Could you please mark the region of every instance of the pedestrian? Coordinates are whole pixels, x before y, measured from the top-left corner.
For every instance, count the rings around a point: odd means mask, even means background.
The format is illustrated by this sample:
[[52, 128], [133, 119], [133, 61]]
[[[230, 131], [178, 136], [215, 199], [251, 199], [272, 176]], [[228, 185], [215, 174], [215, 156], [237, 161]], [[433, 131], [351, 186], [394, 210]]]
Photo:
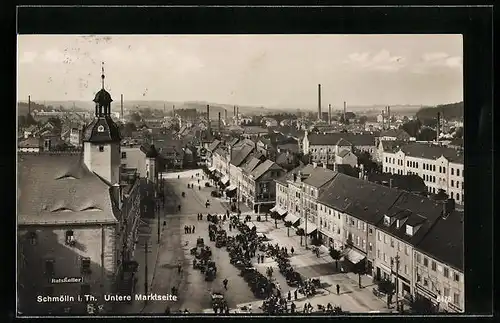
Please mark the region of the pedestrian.
[[225, 310], [225, 314], [229, 314], [230, 312], [229, 313], [229, 308], [226, 304]]
[[307, 303], [308, 302], [304, 303], [303, 309], [303, 313], [307, 313], [308, 308]]
[[294, 253], [294, 249], [292, 246], [290, 250], [292, 257]]
[[214, 304], [213, 309], [215, 314], [217, 314], [217, 306], [215, 305]]
[[198, 179], [198, 185], [200, 183], [200, 179]]
[[232, 226], [230, 222], [229, 227], [229, 231], [232, 231]]
[[223, 284], [225, 289], [227, 290], [228, 281], [227, 278], [223, 280]]
[[261, 256], [261, 263], [264, 263], [264, 259], [265, 257], [263, 253]]
[[260, 255], [257, 255], [257, 261], [259, 265], [260, 263]]
[[251, 313], [252, 313], [252, 304], [249, 304], [248, 307], [248, 312]]
[[285, 254], [288, 254], [288, 250], [285, 246], [284, 250]]
[[290, 306], [291, 310], [291, 313], [295, 313], [296, 307], [295, 303], [293, 301]]
[[182, 267], [180, 263], [179, 263], [177, 267], [179, 275], [181, 273], [182, 269]]
[[297, 288], [294, 292], [294, 299], [297, 300], [298, 296]]
[[339, 295], [340, 291], [340, 285], [338, 284], [336, 285], [337, 295]]
[[290, 301], [291, 301], [291, 292], [289, 289], [287, 296], [287, 300]]

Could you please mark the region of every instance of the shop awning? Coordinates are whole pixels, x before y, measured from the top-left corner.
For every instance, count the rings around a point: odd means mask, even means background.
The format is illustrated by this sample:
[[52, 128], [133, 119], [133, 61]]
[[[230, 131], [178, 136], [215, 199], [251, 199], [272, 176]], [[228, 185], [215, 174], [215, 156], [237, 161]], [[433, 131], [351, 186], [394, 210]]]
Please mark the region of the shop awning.
[[224, 184], [224, 185], [228, 183], [229, 181], [229, 177], [225, 176], [221, 179], [222, 184]]
[[285, 218], [284, 217], [284, 221], [289, 222], [293, 223], [292, 224], [292, 225], [296, 223], [300, 220], [299, 218], [291, 214], [287, 214]]
[[217, 169], [213, 166], [207, 169], [211, 172], [213, 172]]
[[256, 225], [252, 222], [246, 222], [246, 224], [249, 229], [253, 229], [255, 226]]
[[[306, 234], [308, 235], [317, 230], [317, 226], [314, 224], [310, 222], [308, 222], [307, 225], [307, 230]], [[301, 223], [298, 227], [304, 229], [305, 232], [305, 222]]]
[[365, 258], [365, 255], [351, 248], [346, 248], [342, 253], [344, 257], [344, 259], [346, 259], [352, 263], [355, 264], [359, 263], [359, 262]]
[[287, 211], [281, 208], [278, 208], [277, 213], [281, 216], [285, 215], [287, 212]]
[[270, 209], [270, 212], [277, 212], [278, 206], [274, 206], [274, 207]]
[[232, 191], [237, 189], [238, 188], [234, 185], [231, 185], [229, 186], [224, 190], [228, 191]]

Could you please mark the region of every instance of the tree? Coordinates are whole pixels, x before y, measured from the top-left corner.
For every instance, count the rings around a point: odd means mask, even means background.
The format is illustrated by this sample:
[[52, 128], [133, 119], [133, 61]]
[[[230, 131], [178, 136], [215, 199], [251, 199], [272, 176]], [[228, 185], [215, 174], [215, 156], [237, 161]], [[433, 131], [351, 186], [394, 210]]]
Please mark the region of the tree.
[[428, 301], [422, 297], [417, 297], [410, 303], [411, 311], [415, 314], [431, 314], [435, 312], [434, 308], [432, 306], [429, 301]]
[[29, 126], [33, 125], [37, 125], [38, 123], [33, 117], [31, 114], [27, 114], [26, 119], [26, 125]]
[[434, 197], [435, 200], [443, 201], [448, 199], [449, 196], [448, 195], [444, 189], [439, 189], [437, 194]]
[[463, 137], [464, 132], [463, 127], [458, 127], [455, 131], [454, 137], [457, 138], [458, 138], [462, 139]]
[[383, 279], [378, 282], [378, 287], [380, 291], [381, 292], [387, 295], [387, 305], [389, 309], [392, 300], [392, 296], [395, 292], [395, 284], [389, 280], [387, 279]]
[[422, 125], [419, 119], [414, 119], [416, 120], [411, 120], [405, 123], [400, 127], [405, 131], [412, 137], [417, 137], [418, 134], [422, 126]]
[[431, 141], [435, 140], [437, 135], [436, 131], [430, 128], [425, 127], [421, 129], [419, 134], [417, 136], [417, 140], [422, 141]]
[[292, 227], [292, 222], [290, 221], [285, 221], [284, 224], [286, 228], [287, 226], [287, 236], [290, 236], [289, 232], [291, 225]]
[[142, 120], [142, 116], [137, 112], [133, 112], [131, 115], [131, 120], [134, 122], [140, 122]]
[[351, 232], [350, 234], [349, 232], [348, 237], [346, 241], [346, 245], [349, 247], [353, 247], [353, 240]]
[[362, 124], [366, 124], [366, 123], [368, 119], [368, 117], [366, 116], [361, 116], [359, 119], [359, 123]]
[[302, 247], [303, 240], [303, 236], [305, 236], [305, 232], [304, 229], [300, 228], [296, 231], [296, 233], [299, 237], [300, 235], [300, 244]]
[[127, 122], [123, 127], [123, 131], [125, 136], [128, 137], [132, 137], [133, 132], [137, 131], [137, 128], [135, 124], [131, 122]]
[[47, 122], [49, 122], [53, 125], [54, 125], [55, 128], [60, 130], [62, 126], [62, 121], [57, 117], [50, 117]]
[[361, 281], [361, 276], [365, 274], [366, 274], [366, 263], [365, 259], [362, 260], [355, 264], [354, 265], [352, 268], [353, 273], [357, 274], [358, 276], [358, 284], [359, 288], [362, 288]]
[[338, 261], [341, 259], [342, 255], [340, 251], [335, 249], [336, 248], [330, 247], [329, 250], [329, 254], [335, 262], [336, 269], [338, 269]]

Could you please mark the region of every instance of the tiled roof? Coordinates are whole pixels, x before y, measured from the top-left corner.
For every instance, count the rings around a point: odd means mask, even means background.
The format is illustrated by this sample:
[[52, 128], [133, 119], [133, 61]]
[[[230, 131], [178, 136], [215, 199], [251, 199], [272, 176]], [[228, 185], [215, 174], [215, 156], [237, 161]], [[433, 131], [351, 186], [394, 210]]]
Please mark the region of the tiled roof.
[[18, 223], [22, 225], [33, 224], [84, 223], [88, 222], [103, 223], [112, 223], [117, 221], [113, 209], [109, 186], [101, 179], [93, 173], [84, 165], [81, 154], [58, 153], [52, 154], [25, 154], [19, 153], [18, 158]]
[[259, 126], [243, 126], [243, 132], [246, 134], [253, 134], [266, 133], [269, 131], [265, 128], [263, 128]]
[[250, 174], [260, 162], [260, 159], [256, 158], [257, 157], [252, 157], [244, 167], [243, 170], [243, 172]]
[[304, 165], [299, 165], [299, 166], [293, 169], [286, 173], [282, 176], [275, 180], [278, 182], [284, 185], [287, 185], [287, 181], [290, 180], [294, 181], [293, 180], [293, 175], [296, 174], [305, 167], [307, 167]]
[[221, 142], [219, 140], [215, 139], [208, 147], [207, 150], [212, 152], [219, 146]]
[[41, 146], [40, 139], [38, 138], [31, 137], [27, 139], [20, 142], [19, 141], [18, 147], [21, 148], [40, 148]]
[[462, 212], [454, 211], [445, 220], [440, 216], [434, 224], [416, 247], [416, 249], [434, 258], [459, 270], [464, 271], [464, 251], [463, 240], [464, 233], [463, 218], [464, 214]]
[[308, 177], [303, 181], [306, 185], [307, 184], [316, 188], [320, 188], [331, 180], [335, 177], [337, 173], [331, 170], [321, 167], [317, 167], [312, 170], [312, 171]]
[[404, 175], [385, 173], [374, 173], [376, 172], [367, 174], [369, 181], [384, 185], [384, 181], [387, 187], [390, 183], [391, 178], [392, 180], [392, 187], [405, 191], [418, 193], [419, 192], [426, 192], [427, 188], [423, 180], [420, 176], [416, 175]]
[[338, 156], [342, 158], [349, 154], [350, 152], [349, 150], [345, 149], [341, 151], [340, 151], [338, 155]]
[[265, 160], [265, 161], [257, 166], [251, 173], [251, 176], [252, 174], [254, 180], [258, 179], [268, 171], [274, 169], [278, 170], [282, 170], [282, 168], [278, 165], [270, 160]]
[[[377, 225], [378, 228], [414, 246], [418, 245], [428, 232], [437, 219], [441, 216], [443, 208], [443, 203], [435, 201], [423, 196], [406, 192], [403, 192], [394, 204], [385, 214], [390, 217], [401, 221], [399, 229], [395, 220], [390, 226], [386, 226], [382, 217]], [[414, 231], [412, 236], [406, 235], [406, 225], [412, 225]]]
[[395, 140], [383, 140], [382, 142], [381, 140], [383, 151], [391, 151], [396, 150], [401, 147], [409, 143], [405, 141]]
[[347, 213], [371, 224], [377, 224], [387, 211], [395, 202], [401, 194], [400, 191], [366, 181], [343, 174], [338, 173], [319, 198], [319, 202], [330, 207]]
[[250, 154], [251, 154], [255, 147], [250, 145], [246, 145], [238, 149], [234, 149], [233, 147], [232, 157], [230, 163], [235, 166], [240, 166]]
[[310, 145], [328, 145], [335, 146], [340, 139], [343, 139], [350, 143], [354, 146], [375, 146], [375, 136], [371, 134], [363, 134], [341, 133], [329, 133], [325, 134], [308, 134], [308, 138]]
[[405, 153], [406, 156], [435, 160], [443, 156], [450, 161], [460, 160], [460, 158], [463, 158], [463, 154], [459, 153], [455, 149], [447, 147], [423, 143], [410, 143], [399, 148]]
[[336, 144], [336, 146], [343, 147], [347, 147], [345, 146], [349, 147], [352, 146], [352, 143], [349, 142], [342, 138], [341, 139], [340, 138]]

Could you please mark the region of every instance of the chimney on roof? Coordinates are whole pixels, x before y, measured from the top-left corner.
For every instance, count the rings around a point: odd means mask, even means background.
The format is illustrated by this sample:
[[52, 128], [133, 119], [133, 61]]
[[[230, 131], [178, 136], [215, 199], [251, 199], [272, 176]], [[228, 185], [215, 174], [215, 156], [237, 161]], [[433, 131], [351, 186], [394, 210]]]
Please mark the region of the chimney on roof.
[[344, 123], [346, 122], [346, 101], [344, 101], [343, 117]]
[[318, 84], [318, 120], [321, 120], [322, 119], [321, 104], [321, 84]]
[[236, 117], [236, 106], [233, 106], [233, 117]]
[[124, 118], [123, 103], [123, 94], [121, 94], [121, 102], [120, 100], [121, 113], [120, 117], [123, 119]]
[[112, 190], [113, 194], [118, 207], [120, 210], [122, 207], [122, 195], [121, 197], [122, 192], [120, 184], [116, 183], [114, 185], [113, 183]]
[[218, 115], [218, 132], [220, 132], [221, 128], [221, 112], [219, 112]]
[[225, 114], [224, 119], [227, 120], [227, 109], [223, 110], [225, 111]]
[[328, 124], [331, 125], [331, 115], [332, 111], [331, 108], [332, 110], [331, 104], [329, 104], [328, 120]]
[[28, 97], [28, 114], [31, 114], [31, 103], [30, 94]]
[[452, 213], [455, 211], [455, 200], [452, 198], [448, 198], [450, 199], [445, 200], [443, 204], [442, 218], [445, 219]]

